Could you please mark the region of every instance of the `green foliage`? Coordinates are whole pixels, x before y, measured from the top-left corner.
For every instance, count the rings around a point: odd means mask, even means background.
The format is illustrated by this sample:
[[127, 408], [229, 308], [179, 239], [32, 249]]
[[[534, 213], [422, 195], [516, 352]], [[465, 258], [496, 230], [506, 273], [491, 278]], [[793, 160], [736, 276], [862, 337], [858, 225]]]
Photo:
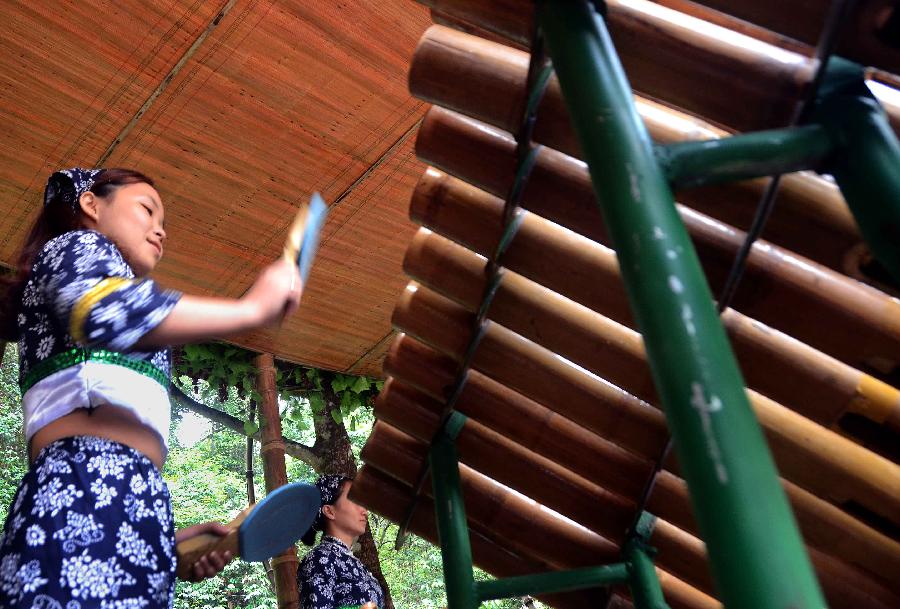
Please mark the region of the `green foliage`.
[[15, 345], [7, 345], [0, 370], [0, 461], [3, 465], [0, 469], [0, 522], [4, 522], [18, 486], [27, 468], [27, 461], [24, 440], [23, 422], [18, 384], [18, 367], [17, 354]]

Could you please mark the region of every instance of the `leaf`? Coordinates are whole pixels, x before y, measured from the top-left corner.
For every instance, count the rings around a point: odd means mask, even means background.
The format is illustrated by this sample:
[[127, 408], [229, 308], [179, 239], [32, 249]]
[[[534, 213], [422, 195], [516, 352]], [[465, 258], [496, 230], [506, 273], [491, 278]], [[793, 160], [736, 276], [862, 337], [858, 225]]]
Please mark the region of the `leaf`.
[[347, 416], [360, 405], [359, 395], [349, 392], [345, 392], [341, 394], [340, 409], [342, 415]]
[[336, 393], [340, 393], [346, 389], [350, 381], [349, 379], [353, 378], [339, 373], [335, 373], [334, 377], [332, 378], [331, 383], [332, 390]]
[[314, 415], [313, 419], [316, 424], [320, 424], [325, 421], [324, 420], [324, 416], [322, 415]]
[[384, 380], [379, 380], [375, 382], [375, 388], [378, 392], [382, 392], [385, 383]]
[[335, 409], [330, 412], [332, 418], [337, 425], [341, 425], [343, 420], [343, 418], [339, 410]]
[[358, 376], [360, 377], [356, 377], [350, 387], [350, 390], [358, 394], [366, 391], [369, 389], [370, 383], [369, 379], [363, 376]]
[[317, 392], [311, 392], [307, 397], [310, 403], [311, 409], [314, 414], [322, 414], [325, 409], [325, 402], [324, 398], [321, 393]]
[[259, 429], [258, 425], [251, 421], [245, 421], [243, 425], [244, 431], [247, 436], [251, 436], [255, 434]]

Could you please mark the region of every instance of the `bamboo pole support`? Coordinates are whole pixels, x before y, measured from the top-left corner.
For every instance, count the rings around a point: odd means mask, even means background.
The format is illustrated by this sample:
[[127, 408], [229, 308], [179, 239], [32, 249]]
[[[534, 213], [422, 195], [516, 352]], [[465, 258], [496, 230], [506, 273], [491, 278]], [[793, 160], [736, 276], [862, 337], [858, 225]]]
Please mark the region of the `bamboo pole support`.
[[[278, 406], [275, 379], [276, 370], [273, 354], [258, 354], [255, 360], [257, 371], [257, 390], [260, 395], [259, 412], [262, 428], [261, 454], [264, 466], [264, 474], [267, 494], [288, 483], [285, 462], [285, 449]], [[279, 609], [300, 609], [299, 594], [296, 582], [296, 575], [299, 563], [295, 548], [292, 546], [271, 560], [275, 575], [275, 589]]]

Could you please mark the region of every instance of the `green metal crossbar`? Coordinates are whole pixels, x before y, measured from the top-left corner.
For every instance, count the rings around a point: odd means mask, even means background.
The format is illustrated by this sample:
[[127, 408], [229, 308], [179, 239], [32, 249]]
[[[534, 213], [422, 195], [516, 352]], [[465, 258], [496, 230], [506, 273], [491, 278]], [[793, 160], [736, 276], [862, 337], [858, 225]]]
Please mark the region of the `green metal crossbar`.
[[638, 609], [669, 609], [663, 598], [662, 592], [651, 558], [653, 551], [646, 540], [652, 530], [652, 517], [624, 546], [625, 562], [610, 565], [506, 578], [483, 582], [475, 582], [465, 508], [461, 488], [455, 439], [467, 421], [466, 416], [454, 411], [432, 445], [429, 454], [436, 519], [441, 548], [448, 607], [452, 609], [475, 609], [484, 601], [532, 594], [553, 593], [620, 584], [628, 584]]
[[[634, 105], [631, 90], [600, 13], [591, 0], [546, 0], [538, 3], [537, 24], [548, 46], [571, 119], [591, 174], [600, 209], [616, 249], [623, 278], [646, 348], [654, 380], [662, 400], [703, 539], [706, 543], [717, 589], [728, 609], [820, 609], [826, 606], [760, 427], [745, 395], [744, 383], [721, 324], [694, 249], [675, 208], [672, 189], [813, 169], [833, 174], [877, 259], [900, 282], [900, 146], [881, 108], [866, 87], [862, 67], [836, 57], [828, 61], [815, 102], [803, 115], [807, 124], [710, 141], [654, 147]], [[444, 423], [431, 444], [429, 458], [449, 609], [474, 609], [485, 600], [627, 583], [637, 609], [667, 608], [651, 558], [654, 550], [647, 545], [653, 517], [645, 513], [622, 546], [622, 562], [611, 565], [475, 582], [454, 438], [467, 420], [452, 409], [452, 399]], [[516, 181], [511, 192], [520, 194], [535, 152], [520, 139]], [[478, 316], [482, 320], [501, 271], [492, 257], [491, 281]], [[512, 193], [505, 212], [508, 240], [514, 237], [517, 217]], [[460, 370], [456, 394], [465, 382], [466, 364]], [[537, 96], [531, 90], [529, 104], [532, 119]], [[546, 83], [547, 70], [535, 81]]]

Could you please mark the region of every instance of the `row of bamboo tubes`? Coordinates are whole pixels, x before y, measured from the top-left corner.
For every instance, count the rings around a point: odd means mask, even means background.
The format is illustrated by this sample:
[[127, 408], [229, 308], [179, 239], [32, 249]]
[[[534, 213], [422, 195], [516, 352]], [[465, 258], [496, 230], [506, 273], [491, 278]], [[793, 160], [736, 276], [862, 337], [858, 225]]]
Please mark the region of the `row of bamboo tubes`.
[[[519, 229], [502, 259], [503, 273], [455, 409], [469, 417], [456, 441], [476, 564], [500, 576], [615, 562], [643, 486], [668, 436], [639, 335], [635, 330], [612, 250], [555, 81], [550, 80], [533, 137], [543, 144], [518, 213]], [[804, 172], [787, 178], [770, 233], [779, 246], [760, 241], [751, 253], [744, 289], [722, 317], [748, 381], [748, 396], [763, 427], [830, 606], [879, 609], [900, 606], [900, 468], [896, 446], [873, 444], [871, 450], [836, 432], [849, 414], [864, 418], [896, 444], [900, 436], [900, 392], [883, 381], [900, 366], [900, 301], [843, 275], [859, 255], [859, 233], [837, 189], [825, 180]], [[393, 324], [400, 331], [383, 366], [389, 379], [376, 404], [377, 424], [362, 454], [366, 463], [352, 493], [370, 508], [395, 521], [401, 520], [467, 347], [485, 285], [485, 260], [501, 239], [503, 202], [513, 176], [515, 141], [510, 137], [521, 117], [528, 56], [519, 50], [435, 25], [424, 36], [411, 66], [410, 87], [415, 96], [440, 105], [428, 111], [417, 140], [417, 156], [431, 165], [414, 192], [409, 216], [421, 226], [408, 250], [403, 269], [412, 279], [395, 310]], [[635, 89], [711, 119], [710, 124], [646, 99], [638, 99], [638, 108], [657, 143], [722, 137], [730, 131], [780, 126], [816, 68], [808, 58], [765, 42], [719, 40], [709, 27], [692, 32], [690, 18], [644, 0], [608, 1], [611, 30]], [[668, 603], [680, 609], [717, 608], [705, 553], [675, 458], [666, 459], [646, 509], [658, 517], [649, 542], [658, 549], [657, 569]], [[681, 192], [679, 209], [714, 289], [721, 283], [743, 236], [764, 181]], [[427, 3], [458, 27], [470, 23], [521, 44], [530, 42], [532, 4], [515, 1], [432, 0]], [[434, 541], [433, 505], [426, 496], [418, 505], [410, 530]], [[558, 608], [596, 605], [596, 594], [581, 592], [544, 599]]]
[[[416, 96], [442, 107], [454, 110], [508, 132], [515, 131], [525, 99], [525, 83], [529, 58], [527, 53], [444, 27], [432, 26], [421, 39], [411, 67], [411, 86]], [[802, 254], [836, 270], [844, 270], [853, 260], [850, 254], [862, 243], [855, 223], [835, 184], [807, 172], [785, 176], [780, 189], [778, 208], [767, 227], [767, 236], [791, 250]], [[739, 228], [748, 228], [766, 182], [765, 178], [743, 182], [685, 190], [678, 197], [687, 205]], [[637, 107], [654, 141], [661, 144], [690, 140], [706, 140], [726, 136], [727, 132], [705, 122], [642, 97], [636, 97]], [[536, 141], [574, 157], [580, 154], [557, 81], [553, 76], [538, 111], [534, 137]], [[497, 158], [493, 166], [504, 175], [510, 174], [511, 158]], [[796, 231], [798, 225], [806, 226], [806, 231]], [[440, 116], [433, 119], [440, 126]]]
[[[816, 62], [806, 55], [765, 42], [648, 0], [607, 0], [607, 25], [633, 90], [739, 131], [748, 131], [780, 127], [786, 124], [796, 102], [804, 95], [817, 67]], [[419, 0], [425, 5], [522, 45], [531, 43], [534, 4], [517, 0], [499, 0], [489, 3], [478, 0]], [[885, 106], [895, 130], [900, 131], [900, 106], [886, 96], [878, 99]]]
[[[459, 399], [458, 410], [498, 434], [578, 476], [588, 479], [617, 496], [635, 500], [650, 470], [652, 458], [636, 451], [636, 441], [618, 445], [568, 419], [565, 415], [543, 405], [473, 370]], [[900, 544], [886, 535], [860, 522], [834, 506], [784, 479], [784, 485], [809, 543], [830, 554], [839, 556], [889, 582], [900, 567]], [[423, 407], [436, 417], [440, 413], [442, 397], [452, 381], [456, 364], [453, 359], [439, 353], [408, 336], [402, 336], [393, 346], [385, 365], [385, 372], [392, 376], [377, 407], [379, 416], [390, 422], [400, 413]], [[661, 473], [648, 505], [649, 510], [687, 531], [696, 533], [696, 526], [690, 513], [686, 485], [677, 475], [677, 463], [667, 463], [667, 469]], [[407, 423], [395, 422], [400, 427], [407, 429]], [[854, 542], [848, 545], [848, 535]]]
[[[523, 474], [519, 469], [522, 464], [501, 437], [469, 420], [458, 440], [461, 460], [460, 474], [470, 528], [492, 538], [512, 552], [536, 557], [555, 570], [615, 562], [617, 554], [617, 544], [609, 540], [610, 533], [620, 537], [622, 532], [608, 519], [591, 517], [587, 509], [578, 513], [578, 486], [591, 486], [586, 480], [570, 479], [569, 494], [560, 497], [553, 492], [562, 485], [557, 481], [550, 489], [543, 485], [557, 472], [542, 469], [548, 462], [532, 457], [534, 470]], [[406, 408], [399, 412], [380, 410], [377, 424], [363, 454], [368, 469], [376, 469], [408, 486], [412, 484], [427, 450], [427, 443], [438, 423], [438, 415], [427, 418], [413, 408]], [[664, 520], [658, 519], [649, 540], [657, 550], [656, 562], [663, 577], [661, 583], [668, 599], [674, 606], [701, 607], [710, 606], [712, 583], [707, 570], [704, 544], [694, 536]], [[820, 575], [829, 602], [836, 607], [891, 608], [899, 598], [882, 584], [842, 561], [812, 548], [811, 557]], [[596, 493], [591, 505], [596, 509], [616, 511], [609, 494]], [[371, 504], [371, 496], [382, 491], [354, 490], [354, 495]], [[499, 475], [497, 479], [484, 474], [486, 470]], [[405, 501], [393, 509], [402, 513]], [[519, 447], [520, 458], [530, 452]], [[627, 517], [627, 508], [623, 507], [621, 518]], [[533, 501], [522, 497], [523, 490]], [[402, 425], [403, 431], [390, 424]]]
[[[737, 296], [736, 306], [747, 310], [764, 322], [769, 318], [779, 321], [785, 331], [856, 366], [869, 366], [889, 372], [896, 367], [900, 352], [900, 301], [777, 247], [761, 242], [754, 246], [748, 264], [748, 280]], [[494, 194], [504, 193], [509, 180], [499, 167], [495, 172], [487, 162], [507, 151], [512, 156], [512, 141], [446, 111], [432, 110], [427, 117], [419, 141], [420, 158]], [[603, 244], [608, 242], [599, 212], [594, 203], [586, 168], [572, 158], [545, 148], [539, 153], [536, 170], [530, 178], [530, 186], [522, 202], [524, 207]], [[732, 257], [743, 239], [743, 233], [682, 205], [680, 210], [713, 286], [720, 284]], [[855, 339], [821, 332], [822, 325], [834, 323], [846, 327]], [[791, 311], [802, 310], [817, 314], [801, 317]], [[479, 155], [471, 154], [477, 144]]]
[[[737, 299], [737, 303], [749, 315], [768, 324], [767, 328], [732, 309], [724, 317], [739, 354], [748, 353], [744, 372], [751, 386], [826, 425], [833, 425], [847, 409], [858, 411], [899, 434], [900, 430], [900, 392], [873, 377], [771, 329], [775, 325], [839, 358], [859, 366], [871, 361], [886, 362], [900, 354], [900, 328], [893, 330], [900, 318], [900, 305], [893, 299], [845, 277], [819, 269], [804, 275], [810, 264], [784, 269], [797, 261], [787, 252], [777, 252], [777, 258], [766, 259], [774, 248], [761, 243], [750, 259], [758, 267], [752, 276], [768, 279], [767, 297], [750, 301]], [[552, 306], [541, 302], [539, 297], [520, 296], [545, 310], [559, 305], [564, 308], [554, 315], [553, 324], [578, 322], [576, 302], [616, 322], [633, 327], [614, 251], [534, 214], [524, 212], [521, 225], [504, 257], [503, 266], [548, 288], [548, 299], [553, 292], [566, 297]], [[411, 205], [411, 217], [420, 224], [484, 256], [493, 251], [502, 234], [502, 200], [440, 171], [429, 169], [416, 187]], [[484, 281], [477, 270], [478, 262], [462, 248], [456, 249], [430, 239], [442, 253], [423, 251], [420, 256], [430, 256], [433, 263], [418, 263], [418, 257], [408, 256], [406, 272], [415, 278], [424, 272], [441, 273], [442, 281], [449, 281], [466, 266], [473, 283], [456, 287], [465, 290], [464, 301], [480, 300]], [[566, 215], [577, 202], [564, 191], [561, 196], [538, 199], [526, 194], [524, 202], [543, 211], [553, 209], [557, 217]], [[799, 378], [771, 374], [771, 357], [789, 367]], [[846, 327], [847, 332], [823, 332], [823, 327]], [[453, 273], [441, 261], [446, 256], [455, 262]], [[533, 174], [531, 186], [539, 184], [542, 176]], [[604, 335], [603, 327], [595, 327], [593, 336]], [[782, 277], [762, 272], [767, 267]], [[709, 259], [708, 252], [701, 250], [704, 263]], [[581, 326], [599, 323], [595, 317]], [[585, 356], [569, 353], [577, 362]], [[818, 289], [828, 293], [817, 299]], [[413, 243], [425, 243], [424, 236]]]

